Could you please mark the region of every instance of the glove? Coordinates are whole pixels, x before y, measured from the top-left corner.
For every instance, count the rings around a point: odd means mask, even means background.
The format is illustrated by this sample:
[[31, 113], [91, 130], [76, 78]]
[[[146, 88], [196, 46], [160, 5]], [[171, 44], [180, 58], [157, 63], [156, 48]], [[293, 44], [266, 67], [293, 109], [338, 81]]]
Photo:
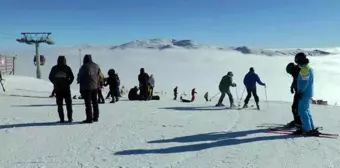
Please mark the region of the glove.
[[266, 86], [266, 84], [264, 83], [265, 88]]
[[293, 95], [294, 93], [294, 88], [292, 87], [291, 86], [290, 90]]

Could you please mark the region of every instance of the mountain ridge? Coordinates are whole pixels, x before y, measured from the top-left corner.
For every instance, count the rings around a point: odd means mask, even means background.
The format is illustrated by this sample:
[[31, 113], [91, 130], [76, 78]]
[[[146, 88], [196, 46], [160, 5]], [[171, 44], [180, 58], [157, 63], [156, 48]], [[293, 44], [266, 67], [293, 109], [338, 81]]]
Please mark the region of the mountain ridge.
[[299, 52], [303, 52], [310, 56], [323, 56], [335, 54], [335, 53], [316, 48], [314, 49], [302, 49], [298, 48], [294, 49], [261, 49], [251, 48], [247, 46], [229, 47], [231, 46], [219, 46], [207, 45], [195, 42], [196, 41], [185, 39], [181, 40], [173, 39], [169, 39], [153, 38], [155, 39], [137, 40], [131, 41], [123, 44], [110, 47], [111, 50], [115, 50], [138, 49], [149, 49], [158, 50], [181, 49], [212, 49], [224, 51], [234, 51], [239, 52], [243, 54], [249, 54], [262, 55], [271, 56], [282, 55], [280, 56], [289, 55], [294, 55]]

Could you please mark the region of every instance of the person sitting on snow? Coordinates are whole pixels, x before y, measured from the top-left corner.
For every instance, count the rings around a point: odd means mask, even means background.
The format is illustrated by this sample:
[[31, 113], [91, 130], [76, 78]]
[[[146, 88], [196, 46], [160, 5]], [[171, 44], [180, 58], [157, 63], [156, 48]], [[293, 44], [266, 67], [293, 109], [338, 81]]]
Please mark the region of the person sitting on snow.
[[233, 99], [233, 97], [230, 91], [230, 87], [234, 87], [238, 86], [233, 82], [232, 76], [233, 78], [233, 74], [230, 70], [227, 74], [228, 75], [223, 76], [221, 80], [219, 85], [219, 89], [221, 93], [221, 96], [216, 106], [225, 106], [222, 103], [225, 96], [227, 94], [229, 98], [230, 105], [231, 109], [233, 107], [235, 107]]

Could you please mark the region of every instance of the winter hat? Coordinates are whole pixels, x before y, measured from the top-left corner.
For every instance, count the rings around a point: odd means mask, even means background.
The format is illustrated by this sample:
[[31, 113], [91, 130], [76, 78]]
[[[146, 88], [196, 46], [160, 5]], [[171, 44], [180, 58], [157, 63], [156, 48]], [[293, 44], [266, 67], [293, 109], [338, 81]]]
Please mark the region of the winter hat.
[[293, 72], [293, 68], [294, 70], [295, 64], [293, 62], [289, 62], [291, 63], [287, 64], [286, 68], [286, 72], [289, 74], [292, 74]]
[[234, 72], [230, 71], [226, 74], [229, 76], [233, 76], [233, 73]]
[[86, 54], [84, 57], [83, 61], [83, 65], [84, 64], [92, 62], [92, 56], [90, 54]]
[[108, 72], [109, 77], [110, 76], [113, 76], [115, 74], [115, 70], [114, 69], [110, 69]]
[[57, 62], [58, 65], [66, 65], [66, 60], [65, 56], [62, 56], [62, 55], [58, 57]]
[[252, 67], [250, 67], [249, 71], [252, 72], [254, 72], [254, 68]]

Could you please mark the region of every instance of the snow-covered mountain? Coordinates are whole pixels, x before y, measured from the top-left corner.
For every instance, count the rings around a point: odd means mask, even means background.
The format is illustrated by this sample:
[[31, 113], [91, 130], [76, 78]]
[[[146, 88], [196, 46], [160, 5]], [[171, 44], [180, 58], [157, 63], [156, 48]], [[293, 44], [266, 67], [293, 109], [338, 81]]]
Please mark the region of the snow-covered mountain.
[[213, 49], [225, 51], [235, 51], [240, 52], [244, 54], [252, 54], [259, 55], [274, 56], [279, 55], [283, 56], [288, 55], [294, 55], [299, 52], [303, 52], [310, 56], [321, 56], [334, 54], [332, 52], [321, 50], [323, 49], [279, 49], [275, 50], [271, 49], [260, 49], [250, 48], [246, 46], [234, 47], [225, 47], [213, 46], [201, 44], [191, 40], [187, 40], [165, 39], [148, 39], [146, 40], [137, 40], [133, 41], [120, 45], [111, 47], [110, 49], [139, 49], [155, 49], [159, 50], [172, 49]]

